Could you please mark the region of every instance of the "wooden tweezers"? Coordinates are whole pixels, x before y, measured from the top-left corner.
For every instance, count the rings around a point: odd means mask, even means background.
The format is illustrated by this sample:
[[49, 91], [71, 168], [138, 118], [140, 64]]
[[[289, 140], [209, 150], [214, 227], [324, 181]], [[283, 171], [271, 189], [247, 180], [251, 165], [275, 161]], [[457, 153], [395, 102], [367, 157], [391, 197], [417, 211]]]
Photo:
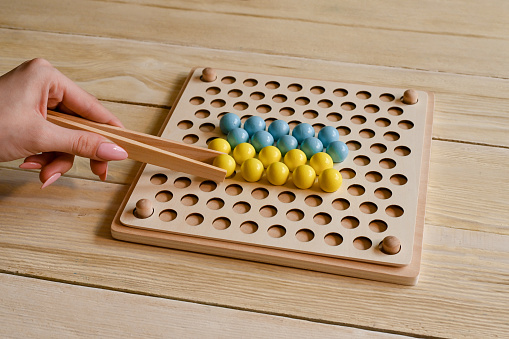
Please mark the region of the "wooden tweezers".
[[224, 181], [226, 174], [226, 170], [211, 165], [214, 158], [222, 153], [217, 151], [173, 141], [150, 135], [132, 131], [109, 125], [95, 122], [74, 116], [48, 110], [47, 120], [62, 127], [87, 131], [101, 135], [123, 148], [128, 154], [128, 158], [138, 161], [201, 177], [219, 182]]

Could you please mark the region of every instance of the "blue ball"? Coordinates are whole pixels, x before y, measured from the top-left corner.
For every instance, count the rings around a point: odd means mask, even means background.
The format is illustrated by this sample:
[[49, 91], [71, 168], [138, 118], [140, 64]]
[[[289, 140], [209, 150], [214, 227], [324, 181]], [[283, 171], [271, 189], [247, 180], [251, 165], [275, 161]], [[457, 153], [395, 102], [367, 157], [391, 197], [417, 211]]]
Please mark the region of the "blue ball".
[[332, 141], [326, 149], [326, 152], [330, 155], [333, 160], [333, 162], [338, 163], [342, 162], [347, 158], [349, 151], [348, 147], [344, 142], [340, 141]]
[[304, 139], [304, 140], [301, 145], [301, 150], [305, 153], [308, 160], [315, 154], [323, 151], [323, 144], [318, 138], [312, 137], [311, 137]]
[[265, 121], [260, 117], [258, 116], [251, 116], [244, 122], [244, 126], [243, 127], [248, 133], [251, 138], [256, 132], [260, 131], [264, 131], [266, 127]]
[[220, 127], [221, 131], [225, 134], [227, 134], [232, 130], [241, 126], [241, 121], [239, 117], [236, 114], [232, 113], [228, 113], [221, 117], [220, 122]]
[[290, 135], [282, 135], [277, 142], [277, 146], [279, 150], [280, 150], [283, 157], [289, 151], [298, 147], [298, 143], [296, 138]]
[[279, 139], [281, 137], [284, 135], [288, 135], [290, 129], [288, 123], [283, 120], [275, 120], [270, 124], [268, 128], [268, 132], [273, 136], [276, 143]]
[[319, 131], [318, 135], [318, 139], [322, 142], [324, 147], [328, 147], [331, 142], [335, 141], [339, 141], [339, 133], [336, 128], [335, 128], [331, 126], [325, 126]]
[[315, 133], [314, 129], [310, 124], [304, 123], [300, 123], [293, 129], [292, 134], [297, 140], [297, 141], [300, 145], [305, 139], [310, 137], [314, 137]]
[[244, 129], [240, 128], [234, 128], [228, 133], [227, 137], [227, 141], [228, 141], [230, 145], [232, 150], [239, 144], [241, 143], [248, 142], [249, 138], [248, 134]]
[[252, 136], [251, 140], [251, 144], [255, 149], [257, 153], [263, 148], [267, 146], [270, 146], [274, 144], [274, 139], [272, 135], [269, 132], [265, 131], [258, 131]]

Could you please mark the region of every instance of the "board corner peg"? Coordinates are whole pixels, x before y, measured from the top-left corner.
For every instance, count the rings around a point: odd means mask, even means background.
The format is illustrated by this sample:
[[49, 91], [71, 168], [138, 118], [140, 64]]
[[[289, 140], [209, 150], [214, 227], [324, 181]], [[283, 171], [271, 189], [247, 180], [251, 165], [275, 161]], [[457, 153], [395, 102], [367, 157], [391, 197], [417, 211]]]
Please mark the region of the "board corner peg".
[[207, 67], [203, 69], [201, 77], [201, 80], [205, 82], [212, 82], [216, 80], [217, 76], [215, 69], [208, 67]]

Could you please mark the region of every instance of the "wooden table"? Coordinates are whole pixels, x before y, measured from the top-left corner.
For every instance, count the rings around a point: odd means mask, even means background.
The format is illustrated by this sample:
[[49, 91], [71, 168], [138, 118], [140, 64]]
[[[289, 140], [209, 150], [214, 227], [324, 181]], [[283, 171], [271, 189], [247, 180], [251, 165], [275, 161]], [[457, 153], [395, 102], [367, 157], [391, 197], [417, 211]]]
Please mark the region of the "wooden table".
[[95, 95], [131, 129], [156, 134], [190, 69], [198, 65], [255, 72], [435, 91], [436, 101], [422, 268], [418, 286], [408, 287], [123, 242], [111, 238], [109, 225], [140, 165], [131, 161], [112, 163], [106, 184], [90, 173], [86, 159], [79, 159], [73, 169], [49, 188], [40, 191], [37, 172], [18, 170], [19, 161], [0, 164], [0, 333], [2, 337], [118, 337], [129, 335], [136, 337], [389, 337], [412, 336], [447, 337], [509, 337], [509, 201], [507, 189], [509, 182], [509, 2], [502, 0], [468, 1], [241, 1], [127, 0], [123, 1], [55, 0], [0, 1], [0, 73], [4, 73], [26, 60], [42, 56], [86, 90]]

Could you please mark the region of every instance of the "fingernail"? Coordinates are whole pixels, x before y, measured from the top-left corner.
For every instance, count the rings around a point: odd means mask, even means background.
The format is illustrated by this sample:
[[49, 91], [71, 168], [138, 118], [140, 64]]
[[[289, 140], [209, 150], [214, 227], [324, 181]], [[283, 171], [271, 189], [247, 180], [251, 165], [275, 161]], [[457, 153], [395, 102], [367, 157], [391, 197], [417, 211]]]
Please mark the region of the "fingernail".
[[25, 162], [20, 165], [19, 164], [19, 168], [24, 169], [41, 169], [42, 167], [43, 166], [39, 163], [33, 162]]
[[41, 189], [43, 189], [47, 187], [56, 181], [61, 175], [61, 173], [55, 173], [49, 178], [45, 181], [41, 187]]
[[104, 173], [99, 176], [100, 180], [104, 182], [105, 181], [106, 181], [108, 170], [108, 163], [106, 166], [106, 169]]
[[96, 153], [97, 157], [98, 157], [104, 160], [123, 160], [127, 158], [128, 154], [124, 149], [117, 145], [112, 143], [102, 143], [99, 147]]

